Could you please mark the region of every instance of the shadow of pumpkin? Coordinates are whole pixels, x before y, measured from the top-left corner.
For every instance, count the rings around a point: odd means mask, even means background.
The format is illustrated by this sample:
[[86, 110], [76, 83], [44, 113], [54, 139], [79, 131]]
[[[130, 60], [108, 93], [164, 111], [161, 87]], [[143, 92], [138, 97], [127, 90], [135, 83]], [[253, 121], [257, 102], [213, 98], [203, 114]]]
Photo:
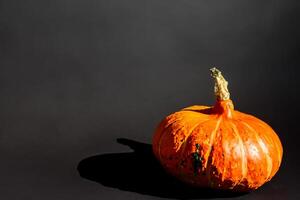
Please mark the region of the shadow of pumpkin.
[[157, 161], [152, 153], [152, 149], [150, 144], [142, 143], [127, 139], [120, 138], [116, 141], [121, 144], [129, 146], [135, 152], [106, 154], [102, 154], [90, 157], [84, 159], [79, 163], [77, 168], [81, 177], [97, 182], [105, 186], [138, 193], [143, 194], [167, 198], [186, 199], [199, 198], [197, 199], [218, 198], [230, 198], [243, 195], [246, 193], [234, 193], [227, 191], [220, 191], [207, 188], [193, 188], [178, 181], [174, 178], [168, 175]]

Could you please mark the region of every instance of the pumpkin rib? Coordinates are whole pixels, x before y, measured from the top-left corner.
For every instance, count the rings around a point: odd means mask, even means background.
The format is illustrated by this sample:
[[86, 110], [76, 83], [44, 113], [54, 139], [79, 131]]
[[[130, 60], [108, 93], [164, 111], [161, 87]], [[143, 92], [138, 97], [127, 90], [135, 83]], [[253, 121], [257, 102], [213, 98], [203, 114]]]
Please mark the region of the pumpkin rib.
[[[159, 123], [160, 124], [156, 127], [155, 132], [156, 133], [154, 138], [153, 139], [153, 145], [156, 146], [158, 146], [159, 141], [164, 132], [164, 130], [168, 128], [173, 122], [169, 123], [170, 120], [171, 122], [172, 118], [169, 116], [167, 117]], [[157, 142], [157, 145], [156, 144]]]
[[209, 118], [208, 120], [202, 121], [198, 123], [196, 123], [196, 125], [192, 127], [189, 133], [186, 137], [184, 141], [183, 141], [178, 149], [183, 148], [182, 151], [182, 153], [185, 151], [186, 143], [188, 139], [191, 135], [195, 129], [201, 125], [202, 125], [206, 122], [211, 120]]
[[[215, 141], [213, 141], [212, 146], [211, 144], [208, 150], [209, 152], [208, 158], [206, 160], [206, 166], [204, 167], [207, 171], [206, 175], [208, 182], [210, 186], [214, 184], [214, 183], [211, 178], [212, 169], [212, 165], [210, 165], [214, 162], [213, 153], [214, 149], [213, 147], [215, 143]], [[219, 128], [222, 121], [223, 121], [221, 116], [220, 116], [217, 121], [216, 126], [214, 130], [217, 131]], [[208, 168], [207, 167], [207, 163], [210, 162], [210, 164]], [[219, 135], [215, 135], [214, 139], [213, 140], [219, 136]], [[220, 131], [218, 131], [218, 132], [220, 135]], [[217, 134], [217, 132], [215, 133], [216, 134]], [[219, 121], [219, 125], [218, 123]]]
[[[210, 121], [210, 119], [204, 121], [202, 121], [198, 123], [198, 124], [194, 126], [188, 135], [185, 140], [180, 147], [181, 148], [183, 148], [181, 151], [180, 157], [179, 157], [178, 161], [181, 162], [183, 156], [186, 149], [186, 144], [188, 143], [186, 143], [189, 138], [192, 134], [194, 130], [198, 127], [202, 125], [206, 122]], [[182, 172], [182, 168], [180, 168], [180, 172]], [[178, 167], [180, 166], [178, 163]]]
[[[274, 130], [273, 130], [271, 126], [270, 126], [265, 122], [249, 114], [239, 112], [239, 116], [242, 116], [242, 118], [248, 121], [250, 121], [260, 126], [261, 128], [266, 129], [266, 127], [269, 128], [270, 131], [275, 135], [277, 135]], [[236, 112], [238, 112], [237, 110]]]
[[[246, 114], [242, 114], [247, 117], [245, 118], [247, 119], [254, 123], [263, 129], [266, 129], [266, 127], [271, 131], [266, 131], [267, 135], [266, 136], [275, 146], [277, 148], [275, 148], [277, 152], [278, 161], [281, 162], [282, 154], [282, 147], [277, 144], [281, 144], [279, 138], [275, 132], [269, 125], [253, 116]], [[274, 140], [274, 136], [275, 137], [277, 141]], [[271, 133], [273, 134], [270, 134]]]
[[[268, 129], [271, 131], [266, 131], [266, 138], [267, 136], [269, 141], [270, 140], [276, 147], [277, 155], [279, 163], [280, 161], [281, 163], [282, 154], [282, 146], [277, 145], [280, 144], [281, 144], [278, 136], [275, 132], [268, 124], [257, 118], [251, 115], [244, 113], [239, 112], [239, 115], [243, 117], [243, 118], [252, 122], [263, 129], [269, 128]], [[274, 136], [275, 137], [277, 141], [274, 140]], [[278, 164], [279, 166], [280, 164], [280, 163]], [[273, 134], [270, 134], [271, 133]]]
[[270, 176], [271, 176], [273, 164], [272, 163], [272, 158], [270, 157], [268, 148], [267, 148], [262, 140], [259, 136], [258, 132], [249, 124], [245, 122], [242, 122], [245, 126], [249, 128], [254, 134], [255, 132], [255, 136], [257, 141], [260, 146], [266, 157], [267, 167], [267, 175], [265, 181], [268, 180], [269, 180]]
[[[269, 127], [272, 133], [272, 135], [269, 135], [273, 143], [274, 144], [275, 144], [277, 152], [278, 158], [278, 162], [279, 162], [278, 166], [279, 166], [281, 161], [282, 155], [282, 147], [277, 144], [281, 144], [278, 141], [280, 141], [279, 138], [272, 128], [268, 125], [265, 123], [262, 123], [260, 120], [256, 120], [260, 122], [258, 124], [259, 126], [265, 128], [266, 126], [267, 125], [268, 129]], [[277, 141], [275, 141], [274, 138], [275, 137]], [[266, 124], [264, 127], [262, 126], [265, 124]]]
[[174, 123], [175, 123], [183, 119], [184, 118], [179, 118], [175, 119], [172, 123], [168, 124], [164, 129], [163, 127], [162, 133], [159, 139], [158, 145], [157, 149], [158, 147], [158, 157], [160, 161], [162, 161], [161, 156], [161, 144], [163, 137], [169, 132], [165, 130], [169, 129]]
[[247, 170], [248, 168], [247, 177], [247, 184], [249, 188], [256, 189], [264, 182], [264, 179], [267, 172], [266, 167], [267, 162], [263, 153], [263, 151], [256, 138], [255, 134], [257, 134], [257, 133], [248, 128], [243, 124], [238, 121], [237, 122], [237, 126], [238, 125], [240, 130], [243, 130], [242, 135], [243, 133], [242, 137], [244, 140], [244, 144], [246, 148], [246, 158], [248, 163]]
[[211, 153], [212, 148], [214, 143], [216, 133], [219, 128], [221, 120], [222, 120], [222, 116], [220, 116], [222, 115], [218, 116], [216, 124], [216, 126], [212, 132], [210, 136], [209, 146], [208, 150], [205, 155], [205, 157], [204, 155], [205, 161], [204, 168], [206, 169], [207, 167], [208, 159]]
[[[221, 159], [215, 154], [216, 148], [217, 150], [217, 155], [220, 151], [221, 148], [223, 152], [223, 134], [221, 131], [221, 128], [219, 128], [220, 131], [217, 132], [215, 138], [216, 138], [213, 144], [211, 152], [207, 160], [208, 160], [208, 164], [207, 171], [208, 175], [207, 177], [209, 181], [210, 184], [212, 184], [211, 177], [211, 173], [215, 174], [216, 169], [218, 173], [218, 174], [222, 174], [226, 171], [225, 167], [222, 171], [221, 168], [217, 165], [221, 165], [220, 164], [218, 161]], [[222, 156], [223, 160], [223, 166], [225, 166], [226, 161], [225, 154]], [[220, 127], [222, 127], [222, 125], [225, 121], [226, 120], [222, 120], [220, 123]], [[222, 176], [221, 178], [222, 182], [224, 180]], [[219, 147], [219, 148], [216, 147], [220, 146]]]
[[246, 157], [245, 145], [244, 147], [243, 141], [238, 130], [236, 126], [233, 122], [230, 122], [232, 126], [232, 128], [234, 135], [238, 138], [239, 144], [241, 150], [242, 156], [241, 155], [242, 160], [241, 158], [242, 163], [241, 167], [242, 177], [238, 183], [234, 185], [234, 186], [241, 183], [243, 180], [247, 175], [248, 168], [247, 170], [248, 165]]
[[[165, 134], [169, 131], [166, 130], [168, 129], [175, 123], [184, 119], [184, 117], [178, 117], [182, 114], [179, 114], [183, 111], [179, 111], [175, 113], [170, 116], [169, 116], [169, 121], [168, 119], [165, 123], [168, 125], [164, 128], [162, 128], [162, 133], [159, 139], [157, 140], [159, 140], [158, 145], [158, 155], [160, 161], [161, 159], [161, 143], [163, 139]], [[208, 121], [211, 119], [208, 119], [204, 121], [201, 121], [198, 125], [202, 124], [202, 122]], [[197, 116], [200, 118], [202, 118], [203, 114], [199, 113], [194, 113], [198, 115], [202, 114], [201, 115], [201, 117]], [[193, 111], [186, 111], [189, 112], [195, 112]], [[171, 119], [174, 117], [175, 119], [173, 120]], [[206, 118], [208, 117], [206, 116], [205, 116]], [[188, 138], [190, 136], [189, 134]], [[172, 116], [173, 116], [173, 117], [170, 117]], [[170, 122], [172, 123], [169, 123]], [[180, 147], [179, 148], [180, 150]]]
[[[273, 167], [271, 174], [272, 175], [268, 178], [270, 179], [274, 176], [276, 172], [279, 168], [281, 162], [282, 154], [282, 147], [278, 145], [281, 145], [280, 141], [277, 135], [271, 127], [267, 126], [266, 127], [264, 122], [263, 124], [262, 121], [257, 119], [256, 118], [252, 116], [252, 118], [247, 118], [252, 122], [253, 122], [258, 126], [264, 130], [268, 127], [271, 132], [267, 131], [265, 131], [265, 136], [263, 137], [267, 138], [268, 141], [274, 145], [277, 158], [276, 167], [275, 167], [272, 159], [272, 163]], [[273, 137], [277, 138], [276, 139], [275, 141]]]
[[244, 132], [246, 137], [247, 139], [248, 137], [248, 143], [247, 141], [243, 144], [247, 145], [247, 158], [249, 163], [251, 164], [247, 167], [249, 171], [247, 175], [248, 183], [248, 187], [254, 189], [258, 188], [259, 187], [264, 183], [266, 182], [266, 177], [268, 174], [270, 165], [269, 165], [267, 156], [264, 152], [264, 148], [259, 142], [260, 135], [259, 135], [262, 130], [258, 127], [255, 129], [251, 126], [251, 121], [247, 124], [254, 129], [254, 130], [253, 130], [240, 121], [238, 121], [238, 125], [240, 126], [240, 129], [246, 131]]
[[[221, 180], [224, 181], [224, 175], [226, 172], [226, 166], [225, 168], [226, 164], [227, 160], [228, 162], [227, 156], [224, 152], [223, 161], [224, 169], [219, 171], [222, 171]], [[223, 147], [224, 143], [223, 136], [222, 135], [224, 134], [220, 134], [221, 136], [221, 146], [223, 153], [224, 151], [224, 145]], [[223, 122], [225, 126], [225, 119]]]

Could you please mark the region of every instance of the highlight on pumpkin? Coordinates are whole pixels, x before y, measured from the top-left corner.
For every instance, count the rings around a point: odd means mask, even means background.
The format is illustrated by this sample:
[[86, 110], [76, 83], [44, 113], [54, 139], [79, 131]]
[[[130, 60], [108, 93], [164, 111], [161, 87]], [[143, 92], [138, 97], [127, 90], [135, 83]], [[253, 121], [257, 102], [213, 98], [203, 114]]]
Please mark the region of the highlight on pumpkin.
[[215, 83], [214, 89], [217, 100], [214, 106], [194, 105], [178, 111], [164, 118], [156, 128], [153, 138], [153, 153], [167, 172], [185, 183], [195, 186], [235, 191], [248, 191], [256, 189], [272, 179], [279, 169], [281, 163], [283, 151], [281, 143], [279, 138], [273, 129], [267, 124], [261, 120], [253, 116], [233, 109], [233, 106], [228, 89], [228, 83], [218, 69], [212, 68], [210, 71]]

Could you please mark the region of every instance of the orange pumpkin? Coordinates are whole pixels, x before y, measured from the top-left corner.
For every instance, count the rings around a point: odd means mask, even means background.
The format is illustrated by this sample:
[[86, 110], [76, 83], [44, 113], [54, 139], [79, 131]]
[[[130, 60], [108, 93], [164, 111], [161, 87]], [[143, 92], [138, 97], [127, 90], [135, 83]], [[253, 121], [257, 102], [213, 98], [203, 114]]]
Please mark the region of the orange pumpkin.
[[185, 108], [168, 116], [160, 123], [155, 132], [153, 139], [153, 151], [155, 155], [167, 172], [181, 180], [194, 186], [205, 187], [211, 187], [217, 189], [230, 189], [233, 191], [247, 191], [256, 189], [272, 178], [278, 170], [281, 163], [283, 151], [280, 140], [272, 128], [267, 124], [261, 120], [253, 116], [235, 110], [227, 88], [228, 84], [218, 69], [212, 67], [211, 74], [215, 81], [215, 92], [217, 100], [213, 107], [198, 105]]

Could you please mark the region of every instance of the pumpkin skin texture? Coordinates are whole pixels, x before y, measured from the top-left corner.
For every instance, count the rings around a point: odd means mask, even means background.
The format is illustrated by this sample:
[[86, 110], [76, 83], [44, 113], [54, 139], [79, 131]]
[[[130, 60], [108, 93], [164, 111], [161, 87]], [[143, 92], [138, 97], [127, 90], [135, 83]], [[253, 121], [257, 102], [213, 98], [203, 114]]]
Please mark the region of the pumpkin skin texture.
[[228, 95], [228, 99], [217, 98], [216, 104], [210, 107], [197, 105], [185, 108], [166, 117], [158, 126], [154, 134], [152, 147], [155, 156], [160, 162], [167, 172], [181, 180], [193, 186], [229, 190], [240, 192], [250, 191], [256, 189], [272, 178], [278, 170], [282, 159], [283, 149], [279, 138], [271, 127], [261, 120], [253, 116], [235, 110], [232, 102]]

